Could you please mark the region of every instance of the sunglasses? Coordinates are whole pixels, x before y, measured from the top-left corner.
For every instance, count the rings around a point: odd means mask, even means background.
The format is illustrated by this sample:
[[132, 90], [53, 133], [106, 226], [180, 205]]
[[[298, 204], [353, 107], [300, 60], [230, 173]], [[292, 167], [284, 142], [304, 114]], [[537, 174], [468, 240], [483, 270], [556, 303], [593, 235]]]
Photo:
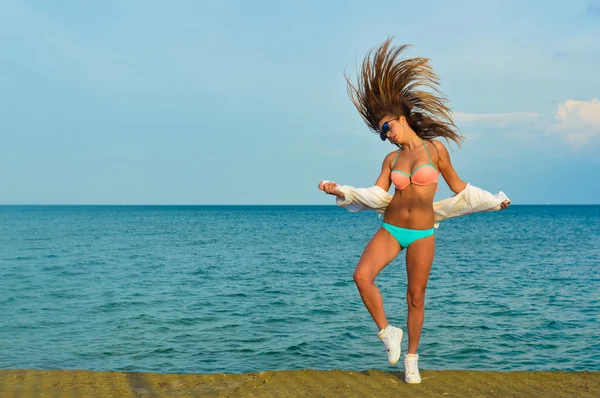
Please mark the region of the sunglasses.
[[380, 135], [381, 140], [384, 141], [386, 140], [387, 136], [387, 134], [390, 130], [389, 122], [395, 120], [397, 120], [401, 117], [398, 117], [385, 122], [384, 123], [381, 128]]

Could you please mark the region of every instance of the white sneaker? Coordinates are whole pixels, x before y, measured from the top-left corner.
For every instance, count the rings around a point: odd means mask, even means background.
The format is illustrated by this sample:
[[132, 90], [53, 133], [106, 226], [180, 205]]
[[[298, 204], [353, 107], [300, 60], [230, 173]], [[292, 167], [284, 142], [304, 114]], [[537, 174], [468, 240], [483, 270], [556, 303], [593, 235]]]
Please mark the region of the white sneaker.
[[404, 360], [405, 382], [409, 384], [417, 384], [421, 383], [421, 378], [419, 373], [418, 364], [418, 358], [419, 358], [418, 354], [405, 354]]
[[385, 328], [378, 332], [378, 336], [384, 343], [387, 353], [389, 363], [393, 365], [397, 363], [400, 357], [401, 353], [401, 342], [403, 335], [402, 329], [398, 328], [389, 325]]

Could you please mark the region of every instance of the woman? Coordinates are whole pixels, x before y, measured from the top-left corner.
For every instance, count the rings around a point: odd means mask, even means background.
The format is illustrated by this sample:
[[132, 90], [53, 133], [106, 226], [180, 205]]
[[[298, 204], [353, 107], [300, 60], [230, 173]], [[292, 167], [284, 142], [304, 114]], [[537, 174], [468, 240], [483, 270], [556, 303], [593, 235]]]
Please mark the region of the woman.
[[[417, 349], [424, 320], [424, 302], [426, 288], [434, 256], [435, 243], [433, 202], [440, 173], [453, 192], [458, 193], [464, 189], [467, 184], [459, 178], [451, 163], [447, 148], [440, 142], [432, 139], [440, 137], [453, 141], [460, 146], [463, 137], [458, 134], [445, 99], [438, 88], [438, 78], [425, 58], [399, 59], [400, 54], [407, 46], [396, 47], [391, 45], [391, 37], [377, 49], [368, 53], [362, 65], [362, 72], [355, 87], [347, 78], [349, 95], [368, 127], [379, 135], [383, 141], [388, 140], [400, 148], [386, 155], [376, 185], [387, 191], [393, 183], [396, 190], [384, 214], [383, 224], [367, 245], [354, 272], [354, 280], [364, 303], [379, 329], [378, 337], [384, 342], [390, 364], [395, 364], [400, 359], [400, 347], [403, 334], [402, 329], [389, 325], [385, 313], [381, 294], [374, 282], [376, 277], [402, 250], [406, 248], [407, 289], [406, 296], [408, 307], [407, 325], [409, 338], [408, 351], [404, 358], [406, 383], [420, 383]], [[342, 197], [333, 181], [318, 186], [327, 193]], [[417, 90], [418, 86], [423, 86], [430, 91]], [[508, 205], [508, 201], [502, 204], [502, 209]]]

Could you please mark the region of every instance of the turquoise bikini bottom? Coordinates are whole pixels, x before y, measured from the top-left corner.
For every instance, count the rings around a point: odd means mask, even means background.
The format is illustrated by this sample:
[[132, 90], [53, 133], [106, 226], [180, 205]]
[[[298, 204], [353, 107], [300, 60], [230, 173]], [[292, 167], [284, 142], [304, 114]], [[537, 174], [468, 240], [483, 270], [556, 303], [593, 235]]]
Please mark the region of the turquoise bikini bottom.
[[386, 229], [399, 243], [402, 248], [407, 248], [411, 244], [417, 240], [430, 236], [434, 234], [434, 228], [426, 230], [421, 230], [409, 229], [403, 228], [396, 226], [383, 222], [382, 227]]

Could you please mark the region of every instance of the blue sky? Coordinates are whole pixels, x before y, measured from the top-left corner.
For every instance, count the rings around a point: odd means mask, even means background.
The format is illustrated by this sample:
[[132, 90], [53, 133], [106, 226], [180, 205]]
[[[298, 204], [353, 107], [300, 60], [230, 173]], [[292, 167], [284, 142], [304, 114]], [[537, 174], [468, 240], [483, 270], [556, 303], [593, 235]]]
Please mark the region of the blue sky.
[[[429, 57], [455, 112], [455, 121], [467, 139], [463, 147], [450, 152], [460, 178], [493, 192], [503, 189], [516, 204], [600, 204], [600, 78], [600, 1], [330, 1], [153, 1], [54, 2], [4, 0], [0, 4], [0, 204], [331, 204], [333, 200], [315, 188], [322, 178], [356, 186], [374, 185], [383, 157], [393, 148], [368, 131], [347, 96], [343, 71], [354, 76], [366, 52], [393, 34], [396, 44], [414, 44], [407, 55]], [[451, 193], [442, 181], [439, 200]]]

